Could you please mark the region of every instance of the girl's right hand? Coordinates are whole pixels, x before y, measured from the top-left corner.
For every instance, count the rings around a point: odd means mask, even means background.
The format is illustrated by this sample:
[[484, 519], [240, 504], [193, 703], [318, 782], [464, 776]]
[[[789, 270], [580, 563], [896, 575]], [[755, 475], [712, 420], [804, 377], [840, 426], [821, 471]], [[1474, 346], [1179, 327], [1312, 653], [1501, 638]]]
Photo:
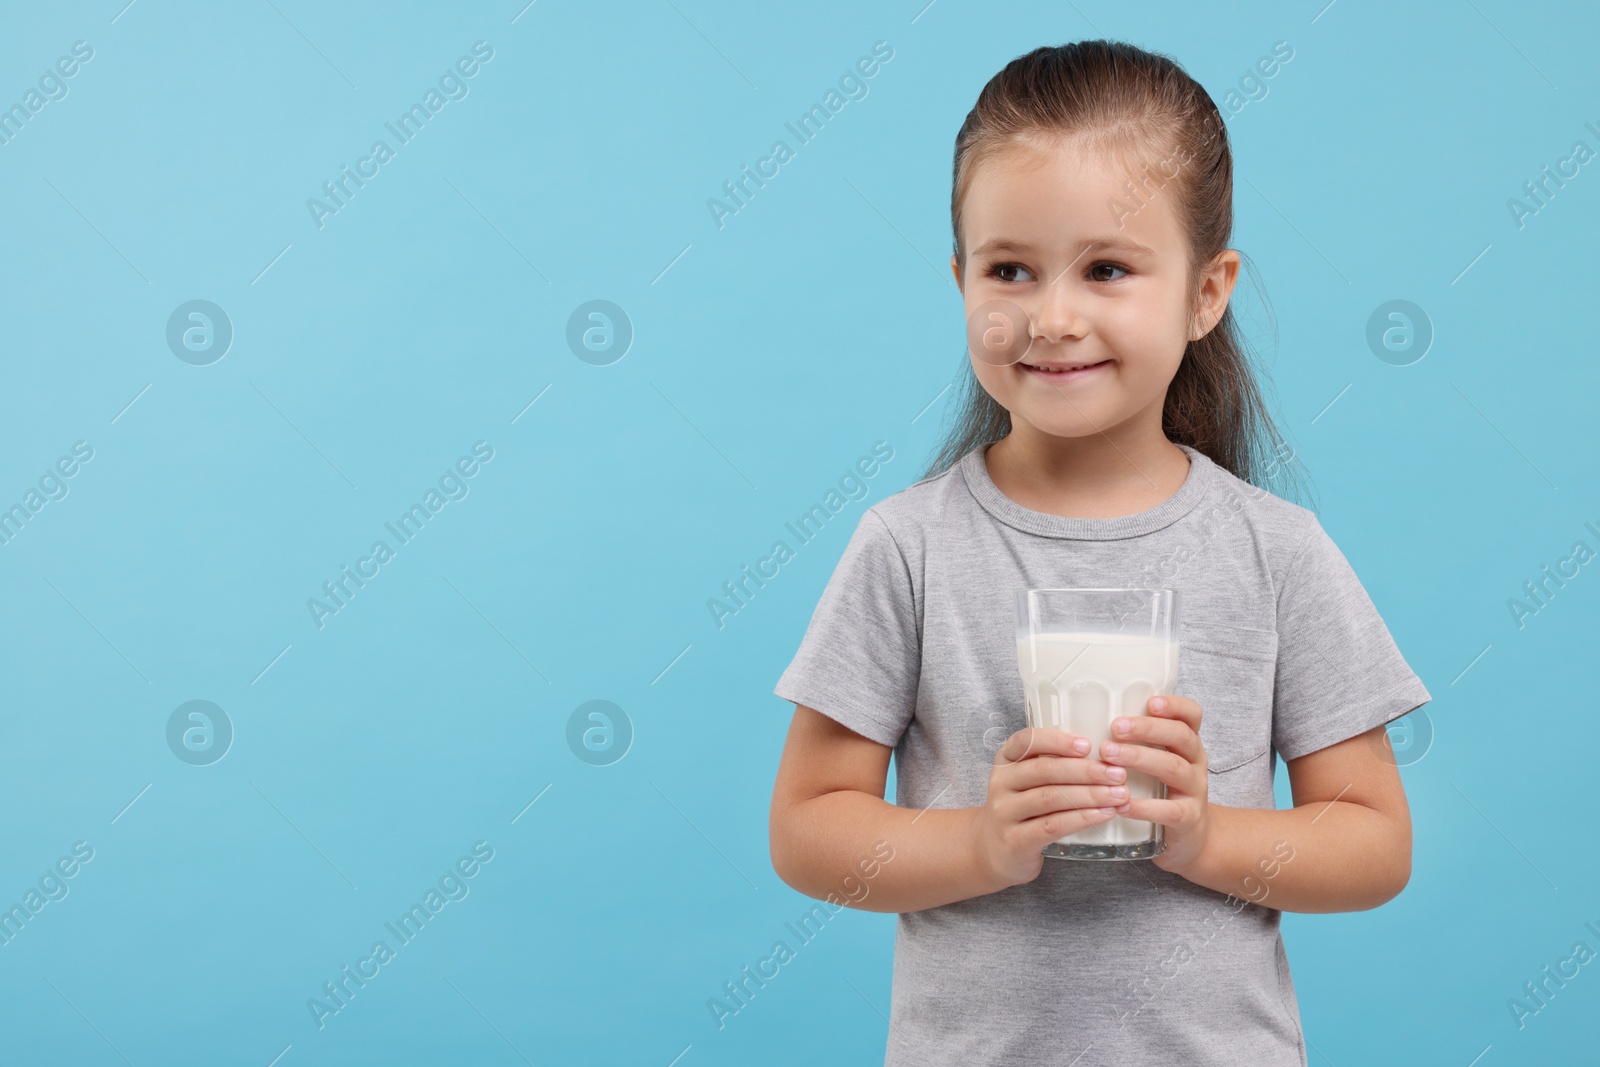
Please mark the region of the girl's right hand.
[[1089, 757], [1089, 740], [1066, 731], [1043, 728], [1024, 728], [1011, 735], [996, 754], [984, 804], [972, 810], [972, 844], [980, 870], [1000, 889], [1032, 881], [1042, 871], [1044, 846], [1062, 836], [1109, 821], [1128, 801], [1125, 769]]

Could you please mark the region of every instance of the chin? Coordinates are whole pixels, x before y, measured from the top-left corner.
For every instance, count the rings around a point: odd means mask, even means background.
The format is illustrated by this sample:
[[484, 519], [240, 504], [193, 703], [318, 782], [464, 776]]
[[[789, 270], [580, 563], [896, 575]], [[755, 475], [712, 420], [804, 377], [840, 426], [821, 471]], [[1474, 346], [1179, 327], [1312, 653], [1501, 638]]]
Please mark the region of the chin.
[[1033, 413], [1023, 409], [1011, 409], [1012, 423], [1023, 422], [1045, 435], [1065, 439], [1077, 439], [1097, 435], [1119, 420], [1106, 416], [1094, 408], [1083, 407], [1081, 414], [1070, 410], [1065, 413], [1058, 410], [1047, 413]]

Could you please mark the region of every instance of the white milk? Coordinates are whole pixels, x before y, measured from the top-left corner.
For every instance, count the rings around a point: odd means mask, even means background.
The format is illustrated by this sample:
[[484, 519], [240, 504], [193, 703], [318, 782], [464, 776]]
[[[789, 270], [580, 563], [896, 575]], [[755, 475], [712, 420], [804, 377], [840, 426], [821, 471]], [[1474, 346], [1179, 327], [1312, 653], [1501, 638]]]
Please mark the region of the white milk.
[[[1111, 719], [1147, 715], [1146, 702], [1152, 695], [1172, 693], [1177, 680], [1178, 642], [1114, 634], [1054, 633], [1018, 638], [1019, 663], [1027, 698], [1027, 724], [1031, 727], [1062, 729], [1087, 738], [1092, 745], [1088, 758], [1100, 759], [1100, 743], [1109, 740]], [[1112, 819], [1057, 839], [1059, 844], [1115, 845], [1140, 843], [1154, 837], [1156, 824], [1115, 814]], [[1129, 770], [1126, 783], [1132, 798], [1155, 798], [1162, 784], [1150, 774]]]

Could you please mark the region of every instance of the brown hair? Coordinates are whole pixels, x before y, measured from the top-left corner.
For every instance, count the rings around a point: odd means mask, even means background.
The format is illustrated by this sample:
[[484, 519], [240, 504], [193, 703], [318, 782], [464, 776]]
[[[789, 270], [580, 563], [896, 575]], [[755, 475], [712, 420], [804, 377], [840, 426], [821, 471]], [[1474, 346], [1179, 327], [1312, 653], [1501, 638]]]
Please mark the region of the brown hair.
[[[1225, 124], [1211, 96], [1172, 59], [1118, 41], [1093, 40], [1037, 49], [1012, 61], [986, 84], [956, 137], [951, 207], [956, 263], [964, 278], [966, 267], [961, 231], [962, 203], [978, 164], [1017, 145], [1054, 145], [1066, 140], [1124, 161], [1144, 160], [1144, 182], [1172, 188], [1172, 207], [1190, 242], [1191, 305], [1198, 296], [1199, 270], [1225, 248], [1232, 229], [1232, 159]], [[1280, 436], [1262, 400], [1231, 303], [1218, 322], [1202, 339], [1190, 342], [1166, 395], [1161, 425], [1168, 440], [1195, 448], [1241, 479], [1271, 492], [1282, 486], [1298, 496], [1293, 450]], [[956, 404], [956, 422], [946, 433], [924, 477], [941, 473], [974, 448], [997, 442], [1011, 431], [1010, 413], [981, 387], [963, 350], [964, 383]], [[1179, 163], [1174, 174], [1149, 167], [1150, 158]]]

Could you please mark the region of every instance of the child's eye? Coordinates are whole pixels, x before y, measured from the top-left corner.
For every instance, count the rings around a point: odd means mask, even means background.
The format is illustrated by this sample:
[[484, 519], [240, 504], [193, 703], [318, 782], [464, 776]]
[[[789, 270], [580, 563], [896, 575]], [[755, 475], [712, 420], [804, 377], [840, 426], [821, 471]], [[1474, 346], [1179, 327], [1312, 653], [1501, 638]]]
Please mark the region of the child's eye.
[[[1014, 283], [1026, 280], [1033, 280], [1030, 272], [1018, 263], [997, 263], [988, 267], [985, 272], [988, 277], [1007, 283]], [[1096, 273], [1103, 270], [1120, 271], [1122, 276], [1126, 276], [1132, 272], [1122, 265], [1106, 261], [1094, 263], [1087, 271], [1091, 280], [1107, 282], [1121, 280], [1120, 276], [1106, 277]], [[1017, 277], [1015, 272], [1019, 272], [1026, 277]]]
[[1111, 281], [1120, 280], [1116, 278], [1095, 277], [1095, 272], [1104, 269], [1116, 271], [1122, 271], [1125, 276], [1130, 273], [1126, 268], [1114, 263], [1106, 262], [1099, 262], [1090, 267], [1090, 271], [1091, 277], [1098, 281]]
[[1005, 282], [1015, 282], [1021, 279], [1003, 274], [1002, 272], [1017, 271], [1027, 274], [1027, 270], [1019, 264], [1013, 263], [998, 263], [990, 266], [986, 271], [987, 276]]

